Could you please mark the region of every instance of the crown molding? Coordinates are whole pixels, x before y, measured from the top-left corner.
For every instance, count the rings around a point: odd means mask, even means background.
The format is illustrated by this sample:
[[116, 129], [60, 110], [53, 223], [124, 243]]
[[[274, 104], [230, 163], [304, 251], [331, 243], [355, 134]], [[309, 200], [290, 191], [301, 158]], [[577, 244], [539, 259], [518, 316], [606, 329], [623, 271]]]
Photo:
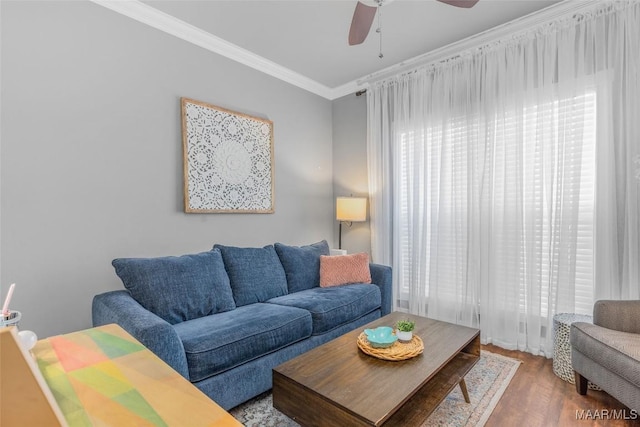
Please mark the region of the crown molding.
[[331, 88], [305, 76], [236, 45], [137, 0], [89, 0], [94, 3], [147, 25], [276, 78], [329, 100], [333, 100], [356, 92], [369, 86], [371, 82], [380, 80], [432, 63], [436, 63], [453, 57], [466, 50], [490, 43], [549, 21], [577, 13], [600, 2], [602, 0], [566, 0], [483, 32], [415, 57], [362, 77], [337, 87]]
[[369, 86], [368, 84], [359, 80], [354, 80], [352, 81], [337, 87], [332, 88], [329, 100], [334, 100], [340, 98], [344, 96], [351, 95]]
[[274, 77], [327, 99], [333, 99], [333, 89], [305, 76], [291, 70], [265, 58], [211, 34], [188, 23], [152, 7], [138, 0], [90, 0], [95, 4], [99, 5], [186, 41]]

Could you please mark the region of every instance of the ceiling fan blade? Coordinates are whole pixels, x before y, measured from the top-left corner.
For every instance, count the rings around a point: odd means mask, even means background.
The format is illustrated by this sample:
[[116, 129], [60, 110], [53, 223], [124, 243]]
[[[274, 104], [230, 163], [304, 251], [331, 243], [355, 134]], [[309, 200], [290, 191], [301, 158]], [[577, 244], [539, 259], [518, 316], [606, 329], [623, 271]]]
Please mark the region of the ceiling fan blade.
[[446, 4], [457, 7], [464, 8], [470, 8], [474, 6], [479, 0], [437, 0], [439, 1]]
[[360, 2], [358, 2], [355, 9], [349, 33], [349, 45], [357, 45], [363, 43], [369, 32], [375, 16], [377, 9], [376, 7], [368, 6]]

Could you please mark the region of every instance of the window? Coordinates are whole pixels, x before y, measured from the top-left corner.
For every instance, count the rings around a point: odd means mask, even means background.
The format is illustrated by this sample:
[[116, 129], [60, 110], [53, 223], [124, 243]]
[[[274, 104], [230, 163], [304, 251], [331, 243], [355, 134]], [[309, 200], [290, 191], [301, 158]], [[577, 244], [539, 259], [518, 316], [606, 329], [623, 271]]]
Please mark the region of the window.
[[[548, 318], [551, 304], [558, 311], [591, 313], [593, 301], [593, 232], [596, 120], [596, 92], [592, 91], [581, 95], [523, 107], [489, 117], [455, 117], [433, 125], [404, 129], [399, 135], [399, 155], [396, 159], [399, 181], [395, 190], [396, 244], [396, 264], [401, 292], [400, 299], [410, 302], [418, 298], [425, 302], [434, 297], [459, 305], [471, 293], [476, 293], [478, 264], [484, 262], [483, 246], [477, 243], [486, 236], [491, 240], [492, 262], [502, 264], [496, 267], [512, 271], [494, 276], [499, 290], [503, 288], [505, 298], [516, 298], [522, 314], [535, 313]], [[568, 295], [557, 295], [566, 291], [566, 286], [553, 286], [558, 282], [574, 284]], [[575, 270], [563, 268], [575, 262]]]

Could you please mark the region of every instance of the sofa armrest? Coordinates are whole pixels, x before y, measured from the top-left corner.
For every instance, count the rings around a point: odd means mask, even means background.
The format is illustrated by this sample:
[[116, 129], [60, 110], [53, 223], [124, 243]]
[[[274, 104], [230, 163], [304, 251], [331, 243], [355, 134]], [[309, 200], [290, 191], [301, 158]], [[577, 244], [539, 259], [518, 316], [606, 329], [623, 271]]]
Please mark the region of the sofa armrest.
[[188, 369], [184, 347], [172, 325], [144, 308], [125, 290], [118, 290], [97, 295], [93, 298], [92, 309], [92, 320], [95, 327], [115, 322], [184, 377], [189, 380]]
[[392, 295], [393, 291], [392, 284], [392, 271], [391, 267], [379, 264], [370, 263], [370, 271], [372, 283], [380, 287], [381, 295], [381, 315], [383, 316], [389, 314], [392, 308]]
[[603, 327], [623, 332], [636, 333], [640, 333], [640, 300], [599, 300], [594, 304], [593, 318], [594, 324]]

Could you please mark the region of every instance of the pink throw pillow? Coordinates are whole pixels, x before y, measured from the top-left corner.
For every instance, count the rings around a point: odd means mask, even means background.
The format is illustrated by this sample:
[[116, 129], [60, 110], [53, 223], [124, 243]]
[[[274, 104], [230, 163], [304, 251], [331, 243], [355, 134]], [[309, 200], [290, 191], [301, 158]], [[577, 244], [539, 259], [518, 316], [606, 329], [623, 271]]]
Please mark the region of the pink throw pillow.
[[369, 255], [366, 253], [358, 253], [354, 254], [331, 256], [320, 255], [320, 287], [327, 287], [358, 283], [371, 283], [371, 278], [369, 266]]

